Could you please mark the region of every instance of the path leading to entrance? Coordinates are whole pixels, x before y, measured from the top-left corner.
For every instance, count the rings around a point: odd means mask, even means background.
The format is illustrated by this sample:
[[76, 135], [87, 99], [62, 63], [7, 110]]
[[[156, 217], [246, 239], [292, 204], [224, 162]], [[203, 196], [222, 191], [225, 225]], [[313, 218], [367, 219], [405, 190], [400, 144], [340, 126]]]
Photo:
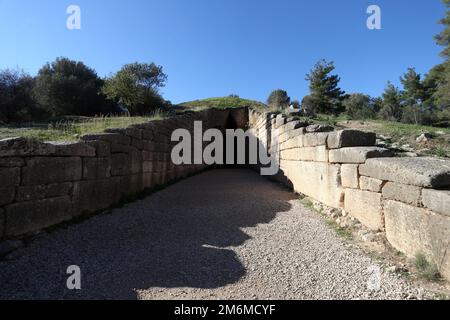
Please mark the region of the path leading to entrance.
[[[102, 215], [96, 216], [82, 223], [44, 235], [19, 251], [16, 260], [0, 262], [0, 298], [63, 298], [176, 299], [306, 299], [403, 298], [418, 291], [395, 275], [382, 271], [380, 291], [368, 291], [367, 284], [373, 274], [372, 270], [377, 264], [355, 246], [347, 243], [327, 227], [320, 216], [300, 204], [295, 195], [249, 170], [228, 169], [209, 171], [178, 183], [148, 197]], [[82, 290], [74, 292], [66, 289], [66, 268], [71, 265], [79, 265], [82, 273]]]

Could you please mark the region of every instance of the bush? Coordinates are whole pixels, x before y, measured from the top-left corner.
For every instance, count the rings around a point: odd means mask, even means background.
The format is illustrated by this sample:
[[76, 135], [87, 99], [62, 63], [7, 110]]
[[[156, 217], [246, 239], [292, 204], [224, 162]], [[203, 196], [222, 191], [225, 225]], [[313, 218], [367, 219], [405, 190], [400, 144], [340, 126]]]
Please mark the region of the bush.
[[97, 114], [103, 114], [116, 111], [111, 104], [108, 104], [104, 96], [100, 94], [103, 82], [97, 75], [94, 70], [87, 67], [84, 63], [70, 60], [66, 58], [57, 58], [54, 62], [48, 63], [40, 69], [36, 78], [36, 84], [34, 90], [34, 95], [40, 106], [53, 116], [68, 115], [72, 115], [91, 116]]
[[30, 76], [19, 70], [11, 70], [8, 69], [0, 71], [0, 121], [5, 123], [16, 122], [23, 122], [30, 121], [34, 118], [41, 116], [43, 112], [36, 107], [36, 104], [33, 98], [32, 93], [34, 83], [34, 79]]
[[289, 107], [290, 103], [290, 98], [285, 90], [278, 89], [273, 91], [272, 91], [267, 100], [268, 105], [273, 108], [278, 109], [284, 109]]

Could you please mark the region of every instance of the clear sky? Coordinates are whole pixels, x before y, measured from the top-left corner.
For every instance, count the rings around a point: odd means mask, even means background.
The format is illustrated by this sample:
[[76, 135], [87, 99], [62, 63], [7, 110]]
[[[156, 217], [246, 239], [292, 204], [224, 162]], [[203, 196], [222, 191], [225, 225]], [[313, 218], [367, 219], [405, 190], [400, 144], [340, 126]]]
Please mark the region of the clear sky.
[[[201, 98], [238, 94], [243, 97], [264, 101], [272, 89], [286, 89], [292, 98], [301, 99], [308, 91], [305, 75], [319, 58], [335, 60], [336, 72], [342, 77], [341, 86], [346, 92], [364, 92], [375, 96], [381, 94], [388, 80], [398, 83], [398, 78], [412, 65], [421, 73], [425, 73], [433, 66], [441, 62], [439, 55], [441, 48], [435, 44], [433, 36], [441, 30], [438, 20], [444, 16], [446, 10], [439, 0], [245, 0], [4, 0], [0, 0], [0, 69], [19, 67], [33, 75], [46, 62], [61, 56], [83, 61], [98, 72], [102, 77], [118, 70], [123, 64], [131, 62], [154, 62], [163, 66], [169, 77], [167, 85], [163, 90], [164, 97], [175, 103]], [[382, 30], [367, 30], [367, 7], [372, 4], [380, 6], [382, 11]], [[66, 9], [71, 3], [81, 7], [81, 30], [68, 30]]]

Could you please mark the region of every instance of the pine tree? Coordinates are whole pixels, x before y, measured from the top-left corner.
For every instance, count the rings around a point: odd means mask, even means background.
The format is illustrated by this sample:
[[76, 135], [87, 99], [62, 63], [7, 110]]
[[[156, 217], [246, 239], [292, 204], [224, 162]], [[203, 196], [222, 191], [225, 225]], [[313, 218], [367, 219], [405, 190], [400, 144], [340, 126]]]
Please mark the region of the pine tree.
[[340, 81], [340, 77], [337, 75], [333, 75], [329, 74], [335, 69], [333, 62], [328, 62], [324, 60], [320, 60], [314, 67], [306, 77], [306, 80], [310, 82], [309, 88], [311, 100], [315, 107], [317, 113], [324, 113], [329, 114], [334, 113], [338, 113], [342, 111], [342, 102], [345, 92], [340, 89], [338, 85]]
[[383, 98], [383, 105], [380, 111], [381, 114], [384, 119], [387, 120], [399, 121], [402, 116], [401, 93], [398, 88], [394, 86], [390, 81], [388, 84], [382, 96]]
[[422, 104], [425, 99], [425, 90], [421, 80], [421, 75], [417, 73], [414, 68], [409, 68], [407, 72], [400, 79], [400, 80], [404, 87], [404, 91], [402, 93], [402, 98], [405, 107], [405, 111], [402, 118], [404, 122], [419, 124], [421, 120], [424, 109]]

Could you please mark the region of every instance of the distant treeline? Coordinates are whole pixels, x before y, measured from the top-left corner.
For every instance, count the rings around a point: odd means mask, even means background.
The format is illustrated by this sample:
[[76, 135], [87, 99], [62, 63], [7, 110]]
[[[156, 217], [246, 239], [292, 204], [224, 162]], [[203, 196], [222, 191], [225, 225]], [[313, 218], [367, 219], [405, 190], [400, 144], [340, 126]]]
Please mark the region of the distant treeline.
[[7, 123], [12, 123], [33, 121], [66, 115], [87, 116], [128, 113], [132, 115], [148, 114], [158, 109], [166, 108], [171, 103], [164, 100], [158, 90], [164, 86], [167, 78], [161, 67], [154, 64], [136, 63], [125, 65], [115, 74], [104, 79], [100, 78], [94, 70], [86, 66], [83, 62], [73, 61], [66, 58], [57, 58], [54, 62], [48, 63], [43, 66], [34, 78], [20, 70], [5, 69], [0, 71], [0, 122]]
[[302, 102], [291, 100], [286, 91], [279, 89], [272, 92], [268, 99], [267, 103], [273, 107], [282, 109], [291, 104], [302, 109], [305, 114], [311, 116], [318, 113], [327, 114], [345, 114], [354, 119], [378, 118], [416, 124], [424, 124], [440, 126], [450, 126], [450, 64], [449, 60], [450, 50], [450, 0], [443, 0], [446, 7], [446, 17], [439, 22], [445, 27], [443, 31], [435, 37], [438, 44], [445, 47], [441, 55], [446, 60], [433, 68], [423, 77], [416, 72], [414, 68], [409, 68], [405, 74], [399, 78], [403, 88], [398, 88], [389, 82], [382, 96], [373, 98], [363, 93], [346, 94], [339, 86], [340, 79], [338, 75], [333, 75], [334, 63], [322, 60], [317, 63], [305, 79], [309, 82], [310, 94], [303, 98]]

